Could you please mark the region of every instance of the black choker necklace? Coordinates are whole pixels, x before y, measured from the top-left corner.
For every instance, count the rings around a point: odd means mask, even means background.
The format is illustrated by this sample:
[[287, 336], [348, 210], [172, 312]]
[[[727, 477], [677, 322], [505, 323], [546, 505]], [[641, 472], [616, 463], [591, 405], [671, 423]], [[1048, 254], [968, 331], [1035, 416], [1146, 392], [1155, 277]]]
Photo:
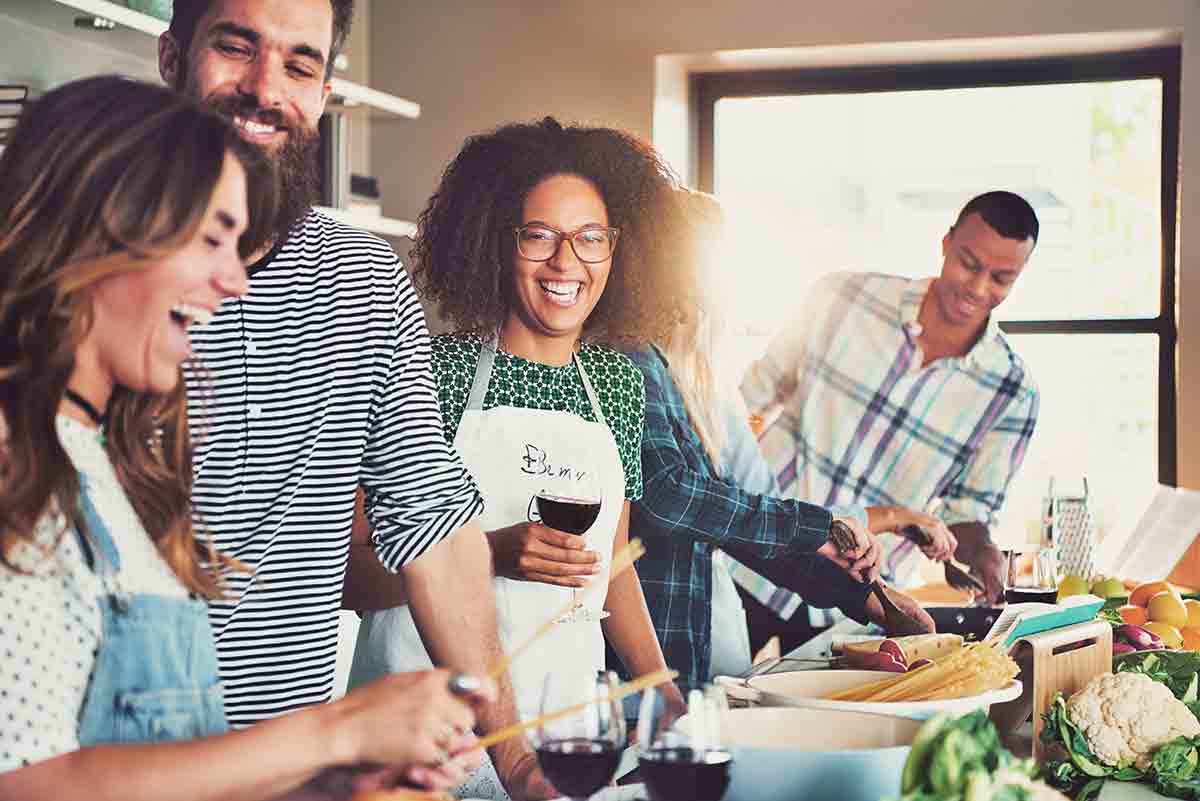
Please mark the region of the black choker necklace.
[[102, 414], [87, 400], [69, 388], [64, 389], [65, 398], [80, 409], [98, 426], [103, 427], [107, 424], [108, 417], [107, 413]]

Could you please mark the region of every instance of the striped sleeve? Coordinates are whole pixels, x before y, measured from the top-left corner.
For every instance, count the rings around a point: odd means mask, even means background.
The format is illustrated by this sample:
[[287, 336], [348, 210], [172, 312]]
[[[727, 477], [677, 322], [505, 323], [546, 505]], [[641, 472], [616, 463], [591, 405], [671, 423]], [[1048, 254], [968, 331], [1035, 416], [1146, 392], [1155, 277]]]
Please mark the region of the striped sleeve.
[[431, 343], [422, 311], [407, 275], [397, 260], [391, 267], [399, 274], [395, 283], [393, 335], [395, 346], [384, 386], [377, 388], [360, 474], [373, 541], [381, 563], [394, 573], [480, 514], [483, 500], [475, 483], [447, 441], [443, 428], [431, 362]]

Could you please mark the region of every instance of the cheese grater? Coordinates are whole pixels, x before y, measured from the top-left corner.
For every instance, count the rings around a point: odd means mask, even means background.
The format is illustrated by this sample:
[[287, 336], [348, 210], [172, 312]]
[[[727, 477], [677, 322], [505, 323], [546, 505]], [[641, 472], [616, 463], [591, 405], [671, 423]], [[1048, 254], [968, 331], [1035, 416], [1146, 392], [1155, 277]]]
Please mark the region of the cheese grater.
[[1083, 478], [1083, 495], [1054, 494], [1054, 480], [1052, 476], [1045, 502], [1046, 516], [1043, 525], [1043, 544], [1054, 548], [1058, 556], [1058, 569], [1061, 575], [1077, 576], [1091, 582], [1095, 574], [1095, 525], [1089, 502], [1088, 479]]

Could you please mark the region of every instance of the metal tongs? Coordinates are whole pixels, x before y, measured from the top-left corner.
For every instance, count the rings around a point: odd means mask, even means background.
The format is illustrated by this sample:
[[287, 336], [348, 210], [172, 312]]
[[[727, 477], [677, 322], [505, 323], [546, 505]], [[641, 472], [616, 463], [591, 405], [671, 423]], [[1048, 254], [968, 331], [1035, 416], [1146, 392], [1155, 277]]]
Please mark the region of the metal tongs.
[[[984, 592], [985, 586], [979, 578], [969, 573], [967, 567], [951, 559], [943, 563], [947, 583], [955, 589], [966, 590], [976, 594]], [[932, 539], [926, 531], [917, 525], [908, 525], [901, 529], [900, 534], [920, 547], [926, 547], [932, 543]]]

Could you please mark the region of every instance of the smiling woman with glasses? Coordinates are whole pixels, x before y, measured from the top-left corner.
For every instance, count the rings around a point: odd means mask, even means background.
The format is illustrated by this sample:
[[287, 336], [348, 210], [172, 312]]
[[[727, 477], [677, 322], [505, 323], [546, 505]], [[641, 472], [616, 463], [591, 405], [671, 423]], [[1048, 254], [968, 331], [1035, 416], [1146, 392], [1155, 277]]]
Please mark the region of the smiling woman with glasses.
[[[549, 118], [539, 123], [507, 126], [469, 140], [448, 168], [420, 223], [415, 252], [415, 278], [424, 295], [458, 331], [433, 340], [433, 361], [446, 433], [481, 488], [485, 501], [484, 522], [493, 552], [501, 633], [506, 649], [522, 642], [556, 610], [570, 604], [571, 591], [599, 581], [607, 590], [578, 595], [578, 606], [513, 662], [511, 677], [521, 719], [582, 700], [570, 697], [542, 698], [547, 673], [563, 678], [553, 687], [582, 687], [605, 667], [605, 639], [635, 676], [666, 667], [635, 572], [608, 577], [613, 553], [628, 542], [630, 502], [642, 497], [640, 449], [645, 397], [641, 372], [616, 348], [640, 346], [661, 336], [678, 317], [670, 286], [669, 255], [661, 246], [676, 182], [652, 148], [612, 129], [565, 127]], [[406, 606], [365, 614], [351, 674], [351, 684], [430, 662]], [[508, 798], [487, 764], [461, 792], [470, 797]], [[668, 700], [682, 705], [677, 689], [667, 687]], [[612, 750], [614, 744], [596, 742], [588, 748]], [[347, 598], [362, 589], [347, 586]]]

